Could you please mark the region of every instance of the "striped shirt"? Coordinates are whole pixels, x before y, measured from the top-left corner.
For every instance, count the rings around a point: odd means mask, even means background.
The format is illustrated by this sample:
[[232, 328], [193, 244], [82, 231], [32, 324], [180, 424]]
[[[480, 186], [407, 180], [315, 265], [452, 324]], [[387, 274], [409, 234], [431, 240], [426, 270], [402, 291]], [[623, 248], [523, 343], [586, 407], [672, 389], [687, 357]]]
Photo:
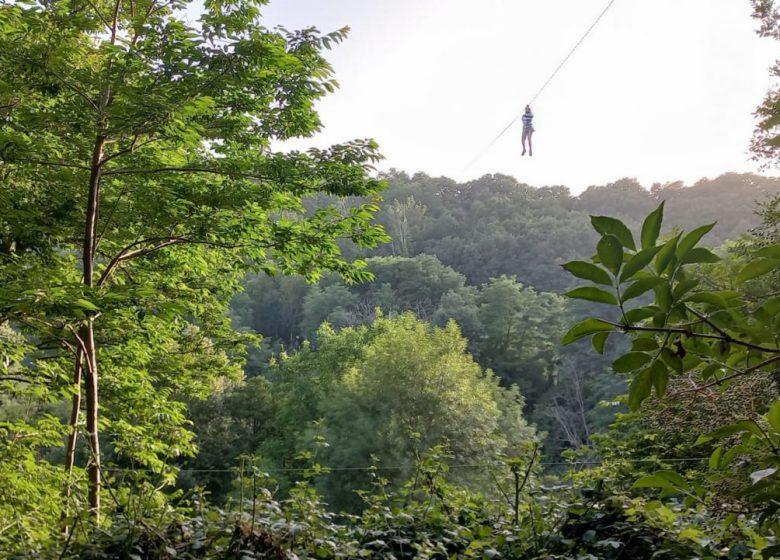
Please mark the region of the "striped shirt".
[[526, 129], [531, 129], [532, 127], [533, 115], [531, 112], [527, 112], [522, 115], [523, 128]]

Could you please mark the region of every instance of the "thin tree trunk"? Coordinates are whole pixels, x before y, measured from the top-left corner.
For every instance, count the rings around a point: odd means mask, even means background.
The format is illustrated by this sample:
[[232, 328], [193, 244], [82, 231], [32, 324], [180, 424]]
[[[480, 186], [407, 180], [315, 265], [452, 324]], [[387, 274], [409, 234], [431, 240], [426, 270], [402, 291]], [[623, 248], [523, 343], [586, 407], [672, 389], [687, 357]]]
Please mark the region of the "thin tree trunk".
[[[72, 474], [75, 462], [75, 454], [78, 432], [78, 423], [80, 414], [81, 400], [81, 388], [82, 368], [83, 352], [80, 346], [77, 348], [76, 355], [73, 382], [75, 392], [72, 398], [72, 406], [70, 422], [71, 431], [67, 442], [65, 467], [67, 479], [65, 494], [66, 508], [68, 508], [69, 501], [72, 494]], [[67, 535], [67, 524], [65, 531]]]
[[98, 379], [97, 360], [94, 336], [93, 320], [89, 319], [86, 326], [82, 328], [82, 335], [85, 345], [85, 360], [86, 364], [85, 379], [86, 401], [86, 426], [91, 455], [88, 470], [89, 486], [88, 497], [90, 512], [96, 522], [99, 522], [100, 512], [101, 464], [98, 423]]
[[[90, 513], [97, 523], [100, 515], [101, 463], [98, 428], [98, 378], [97, 355], [94, 336], [94, 320], [90, 317], [80, 330], [80, 334], [84, 347], [84, 372], [86, 396], [86, 424], [91, 456], [88, 469], [89, 481], [88, 497]], [[88, 200], [83, 247], [83, 281], [85, 286], [89, 288], [93, 287], [96, 244], [96, 229], [99, 203], [100, 177], [104, 146], [106, 140], [104, 136], [97, 136], [94, 147], [89, 182]]]

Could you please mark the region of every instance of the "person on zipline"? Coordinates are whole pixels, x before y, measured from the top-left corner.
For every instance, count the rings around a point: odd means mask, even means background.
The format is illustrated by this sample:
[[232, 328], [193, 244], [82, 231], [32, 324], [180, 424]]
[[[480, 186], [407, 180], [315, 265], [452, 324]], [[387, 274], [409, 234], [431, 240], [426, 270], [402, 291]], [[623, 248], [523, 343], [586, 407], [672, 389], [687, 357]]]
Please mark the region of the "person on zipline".
[[522, 140], [523, 148], [522, 155], [526, 155], [526, 141], [527, 139], [529, 156], [533, 156], [532, 147], [532, 136], [534, 131], [533, 124], [533, 114], [529, 105], [526, 105], [524, 114], [522, 116], [523, 127]]

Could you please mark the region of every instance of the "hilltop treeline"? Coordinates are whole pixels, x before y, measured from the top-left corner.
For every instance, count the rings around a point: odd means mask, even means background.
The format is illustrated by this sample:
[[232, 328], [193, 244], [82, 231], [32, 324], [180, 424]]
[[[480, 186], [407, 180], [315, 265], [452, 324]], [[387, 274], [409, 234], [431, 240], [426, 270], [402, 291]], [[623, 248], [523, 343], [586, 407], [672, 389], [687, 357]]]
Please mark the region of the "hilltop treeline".
[[576, 197], [564, 186], [534, 187], [502, 175], [488, 175], [471, 182], [459, 183], [447, 178], [433, 178], [421, 173], [411, 176], [393, 171], [386, 176], [388, 184], [379, 218], [393, 238], [391, 242], [368, 254], [408, 256], [430, 254], [464, 275], [470, 284], [477, 285], [504, 274], [515, 276], [519, 282], [543, 291], [561, 292], [573, 282], [561, 270], [559, 265], [572, 259], [588, 256], [596, 239], [588, 216], [593, 214], [615, 216], [634, 229], [660, 201], [668, 201], [667, 224], [673, 228], [690, 229], [698, 224], [717, 222], [707, 241], [714, 245], [737, 238], [760, 224], [756, 204], [780, 193], [780, 179], [750, 174], [725, 174], [714, 179], [703, 179], [689, 187], [679, 182], [644, 187], [634, 179], [624, 179], [602, 186], [592, 186]]

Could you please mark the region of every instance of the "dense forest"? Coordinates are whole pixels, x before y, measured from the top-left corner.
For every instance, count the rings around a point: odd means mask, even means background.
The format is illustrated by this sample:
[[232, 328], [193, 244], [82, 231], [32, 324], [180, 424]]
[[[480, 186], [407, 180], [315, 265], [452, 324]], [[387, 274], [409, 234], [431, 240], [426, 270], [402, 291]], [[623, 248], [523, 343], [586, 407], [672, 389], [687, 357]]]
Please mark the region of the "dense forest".
[[[629, 177], [573, 195], [565, 186], [532, 186], [499, 174], [465, 182], [395, 171], [377, 173], [378, 145], [367, 139], [303, 152], [274, 152], [275, 141], [315, 135], [322, 127], [315, 103], [337, 86], [325, 52], [346, 38], [346, 31], [265, 29], [255, 0], [204, 3], [197, 27], [185, 14], [189, 2], [52, 0], [0, 4], [0, 556], [11, 558], [241, 559], [260, 558], [560, 558], [780, 558], [780, 401], [777, 388], [780, 359], [780, 178], [732, 173], [695, 183], [643, 186]], [[758, 109], [752, 153], [771, 170], [779, 164], [780, 95], [773, 89]], [[751, 1], [760, 36], [780, 40], [780, 12], [772, 0]]]
[[620, 207], [613, 215], [634, 227], [662, 200], [678, 211], [666, 212], [669, 229], [689, 229], [708, 221], [718, 224], [707, 237], [725, 255], [761, 223], [760, 204], [780, 194], [779, 179], [750, 175], [726, 175], [685, 188], [678, 184], [646, 190], [631, 179], [589, 189], [576, 198], [563, 188], [547, 189], [522, 185], [508, 177], [487, 177], [461, 186], [450, 180], [390, 173], [378, 217], [394, 240], [362, 254], [374, 279], [370, 283], [347, 284], [334, 274], [312, 285], [299, 277], [249, 275], [244, 292], [233, 301], [232, 312], [236, 326], [264, 335], [261, 345], [251, 351], [247, 375], [266, 374], [269, 357], [283, 350], [295, 350], [305, 341], [316, 341], [318, 328], [325, 322], [335, 329], [372, 323], [378, 310], [388, 315], [410, 312], [423, 321], [442, 327], [453, 319], [468, 342], [468, 351], [481, 366], [497, 374], [505, 386], [517, 385], [522, 393], [528, 418], [547, 434], [545, 448], [548, 458], [554, 459], [561, 450], [589, 444], [591, 433], [605, 428], [619, 409], [600, 406], [625, 391], [622, 379], [611, 374], [609, 357], [596, 359], [585, 345], [562, 349], [558, 343], [567, 327], [590, 310], [586, 303], [567, 301], [561, 295], [578, 281], [560, 266], [567, 261], [589, 258], [599, 235], [591, 227], [589, 214], [604, 201], [619, 201]]

